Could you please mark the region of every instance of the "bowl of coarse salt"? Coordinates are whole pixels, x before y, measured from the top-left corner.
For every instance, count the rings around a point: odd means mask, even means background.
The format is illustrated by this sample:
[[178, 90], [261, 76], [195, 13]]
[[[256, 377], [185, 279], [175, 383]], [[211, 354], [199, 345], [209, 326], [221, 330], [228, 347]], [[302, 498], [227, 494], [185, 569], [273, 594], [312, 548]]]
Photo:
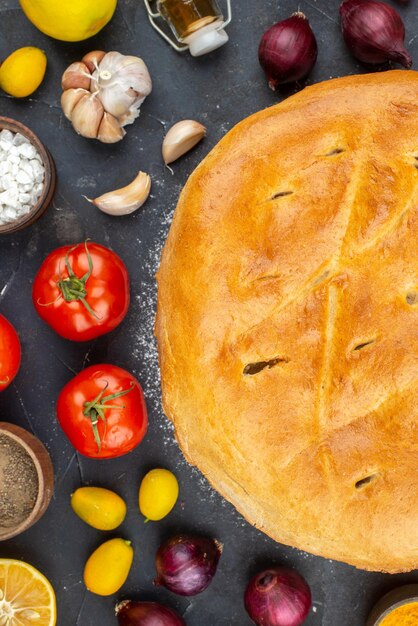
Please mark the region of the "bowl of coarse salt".
[[46, 211], [52, 200], [56, 183], [56, 172], [54, 162], [49, 152], [35, 134], [27, 127], [21, 123], [12, 119], [0, 116], [0, 235], [18, 231], [33, 223]]

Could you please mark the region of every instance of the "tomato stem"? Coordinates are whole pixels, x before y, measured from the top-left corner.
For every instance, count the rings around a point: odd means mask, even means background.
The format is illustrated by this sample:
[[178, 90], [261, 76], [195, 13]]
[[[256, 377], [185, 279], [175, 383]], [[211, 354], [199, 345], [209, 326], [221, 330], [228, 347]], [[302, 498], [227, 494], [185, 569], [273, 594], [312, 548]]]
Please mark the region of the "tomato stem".
[[65, 257], [65, 265], [68, 273], [68, 277], [64, 278], [61, 277], [57, 284], [62, 296], [66, 302], [80, 301], [91, 315], [97, 319], [101, 318], [95, 313], [86, 300], [87, 294], [86, 284], [92, 273], [93, 269], [93, 263], [87, 244], [88, 239], [84, 242], [88, 263], [88, 271], [80, 278], [76, 276], [69, 260], [69, 256], [78, 246], [78, 244], [69, 250]]
[[108, 382], [92, 402], [85, 402], [83, 414], [86, 417], [90, 418], [92, 426], [94, 437], [100, 453], [102, 442], [98, 428], [99, 419], [102, 420], [106, 428], [107, 423], [104, 411], [107, 409], [112, 409], [121, 410], [126, 407], [123, 405], [114, 405], [106, 404], [110, 401], [128, 394], [134, 389], [134, 383], [132, 382], [130, 388], [104, 397], [103, 396], [108, 386]]

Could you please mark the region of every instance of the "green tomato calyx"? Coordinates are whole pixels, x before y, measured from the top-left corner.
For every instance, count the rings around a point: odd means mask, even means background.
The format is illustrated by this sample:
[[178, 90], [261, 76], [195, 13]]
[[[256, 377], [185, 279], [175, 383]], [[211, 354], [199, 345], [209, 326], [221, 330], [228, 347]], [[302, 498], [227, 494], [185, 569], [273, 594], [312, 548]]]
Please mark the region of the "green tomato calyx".
[[88, 239], [84, 242], [88, 263], [88, 271], [81, 278], [76, 276], [69, 260], [69, 256], [78, 246], [78, 244], [69, 250], [65, 257], [65, 264], [68, 275], [65, 279], [61, 276], [57, 284], [60, 291], [60, 294], [66, 302], [80, 301], [90, 314], [97, 319], [101, 318], [95, 313], [86, 300], [87, 294], [86, 284], [92, 274], [93, 268], [93, 263], [87, 244]]
[[116, 405], [108, 404], [108, 402], [126, 395], [132, 391], [135, 386], [132, 381], [130, 388], [104, 397], [104, 394], [109, 384], [107, 384], [92, 402], [85, 402], [83, 414], [86, 417], [90, 418], [95, 440], [98, 446], [98, 451], [101, 452], [102, 440], [98, 428], [99, 418], [103, 422], [106, 428], [107, 422], [104, 411], [108, 409], [122, 410], [125, 409], [125, 405]]

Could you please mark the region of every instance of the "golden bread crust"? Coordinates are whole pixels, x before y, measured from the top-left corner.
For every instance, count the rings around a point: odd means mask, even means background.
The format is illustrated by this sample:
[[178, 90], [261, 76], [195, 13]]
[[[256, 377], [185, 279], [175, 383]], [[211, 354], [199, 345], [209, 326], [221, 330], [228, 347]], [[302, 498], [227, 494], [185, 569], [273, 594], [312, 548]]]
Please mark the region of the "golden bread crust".
[[418, 568], [418, 72], [393, 71], [326, 81], [306, 89], [278, 105], [247, 118], [226, 135], [191, 176], [180, 197], [158, 272], [159, 299], [156, 323], [165, 411], [174, 423], [178, 440], [188, 460], [253, 524], [278, 541], [365, 569], [395, 572]]

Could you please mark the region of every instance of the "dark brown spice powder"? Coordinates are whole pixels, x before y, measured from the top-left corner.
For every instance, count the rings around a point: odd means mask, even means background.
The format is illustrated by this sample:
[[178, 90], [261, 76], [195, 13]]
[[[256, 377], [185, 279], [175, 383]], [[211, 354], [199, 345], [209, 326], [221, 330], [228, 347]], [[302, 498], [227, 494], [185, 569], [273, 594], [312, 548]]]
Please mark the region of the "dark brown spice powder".
[[38, 480], [36, 468], [31, 458], [24, 448], [14, 440], [6, 435], [0, 435], [0, 532], [14, 527], [23, 522], [29, 515], [33, 509], [36, 502], [38, 491]]

